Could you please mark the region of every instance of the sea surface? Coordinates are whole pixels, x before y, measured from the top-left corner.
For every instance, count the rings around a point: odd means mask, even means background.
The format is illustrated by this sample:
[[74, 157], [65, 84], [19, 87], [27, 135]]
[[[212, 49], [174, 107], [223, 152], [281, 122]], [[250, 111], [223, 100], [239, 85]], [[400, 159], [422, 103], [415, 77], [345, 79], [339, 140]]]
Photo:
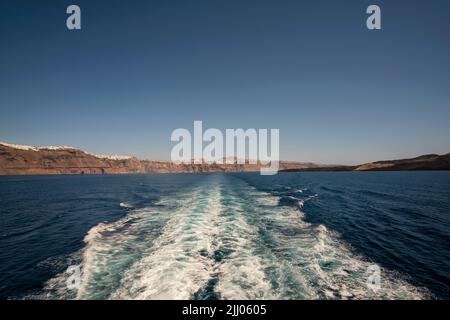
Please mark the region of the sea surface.
[[262, 176], [253, 173], [225, 174], [166, 174], [0, 177], [0, 299], [450, 299], [450, 172], [336, 172], [280, 173], [274, 176]]

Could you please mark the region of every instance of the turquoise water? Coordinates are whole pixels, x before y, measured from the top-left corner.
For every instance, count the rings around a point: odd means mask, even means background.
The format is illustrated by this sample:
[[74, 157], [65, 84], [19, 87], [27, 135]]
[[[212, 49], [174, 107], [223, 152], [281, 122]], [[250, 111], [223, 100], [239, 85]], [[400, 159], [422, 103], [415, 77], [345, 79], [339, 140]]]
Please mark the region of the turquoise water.
[[[450, 174], [445, 172], [378, 173], [283, 173], [269, 178], [253, 174], [189, 174], [102, 176], [8, 177], [0, 178], [2, 224], [1, 229], [1, 298], [86, 299], [416, 299], [449, 297]], [[64, 271], [71, 265], [79, 266], [82, 271], [79, 288], [67, 288], [68, 274]], [[380, 272], [380, 288], [370, 289], [366, 282], [376, 266]]]

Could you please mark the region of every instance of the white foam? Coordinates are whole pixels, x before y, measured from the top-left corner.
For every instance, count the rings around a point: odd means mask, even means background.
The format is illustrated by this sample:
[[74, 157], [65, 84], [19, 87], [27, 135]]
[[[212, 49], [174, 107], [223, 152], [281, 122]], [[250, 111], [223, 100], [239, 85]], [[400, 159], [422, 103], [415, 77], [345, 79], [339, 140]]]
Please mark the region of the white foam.
[[119, 205], [120, 207], [125, 208], [133, 208], [133, 205], [129, 204], [131, 203], [125, 202], [121, 202]]
[[[189, 299], [196, 292], [206, 285], [213, 274], [214, 261], [210, 257], [214, 250], [213, 240], [217, 234], [218, 225], [211, 222], [217, 221], [217, 217], [221, 210], [219, 186], [209, 186], [206, 196], [206, 190], [196, 194], [193, 201], [176, 212], [164, 228], [160, 237], [155, 240], [152, 248], [145, 257], [139, 260], [126, 271], [121, 282], [121, 286], [113, 295], [113, 299], [124, 299], [128, 298], [139, 299]], [[199, 254], [203, 250], [207, 252], [207, 256]]]
[[425, 297], [426, 293], [410, 285], [398, 274], [382, 269], [382, 288], [376, 292], [369, 290], [366, 284], [368, 266], [372, 264], [354, 253], [339, 237], [324, 226], [312, 224], [305, 221], [303, 212], [296, 207], [277, 206], [279, 198], [259, 191], [240, 180], [229, 176], [222, 178], [213, 175], [205, 177], [202, 183], [178, 194], [160, 198], [158, 207], [134, 210], [115, 223], [102, 223], [91, 229], [85, 238], [86, 245], [83, 256], [83, 280], [77, 297], [81, 299], [189, 299], [206, 288], [210, 279], [218, 279], [213, 290], [222, 299], [419, 299]]

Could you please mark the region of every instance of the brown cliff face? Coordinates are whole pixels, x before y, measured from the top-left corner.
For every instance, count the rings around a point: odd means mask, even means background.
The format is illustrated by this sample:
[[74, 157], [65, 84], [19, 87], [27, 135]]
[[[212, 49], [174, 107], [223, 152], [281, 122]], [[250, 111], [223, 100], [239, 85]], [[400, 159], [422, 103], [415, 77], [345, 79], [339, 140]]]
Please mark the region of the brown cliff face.
[[[124, 159], [111, 159], [93, 155], [77, 149], [68, 147], [48, 148], [25, 147], [9, 145], [0, 143], [0, 175], [27, 175], [50, 174], [117, 174], [140, 173], [148, 173], [152, 172], [156, 173], [209, 172], [258, 172], [262, 166], [258, 164], [178, 164], [171, 161], [140, 160], [136, 158], [132, 157]], [[310, 168], [318, 165], [308, 163], [290, 162], [280, 162], [280, 170]]]
[[355, 170], [360, 171], [379, 171], [414, 170], [450, 170], [450, 154], [441, 155], [431, 154], [429, 155], [425, 155], [414, 158], [409, 159], [393, 160], [381, 161], [364, 164], [356, 167]]
[[112, 163], [108, 160], [99, 158], [77, 149], [68, 148], [55, 150], [42, 148], [38, 150], [28, 150], [18, 149], [0, 144], [0, 174], [6, 175], [37, 174], [83, 174], [120, 173], [120, 171], [125, 171], [125, 164], [121, 162], [116, 163]]
[[[0, 175], [27, 175], [50, 174], [119, 174], [142, 173], [186, 173], [209, 172], [259, 172], [261, 164], [178, 164], [171, 161], [141, 160], [134, 157], [122, 158], [110, 158], [92, 155], [81, 150], [69, 147], [44, 147], [40, 148], [10, 145], [0, 143]], [[319, 164], [287, 161], [281, 161], [279, 165], [279, 172], [312, 171], [349, 171], [354, 170], [358, 171], [403, 170], [450, 170], [450, 154], [444, 155], [426, 155], [410, 159], [394, 160], [374, 162], [356, 166], [318, 165]]]

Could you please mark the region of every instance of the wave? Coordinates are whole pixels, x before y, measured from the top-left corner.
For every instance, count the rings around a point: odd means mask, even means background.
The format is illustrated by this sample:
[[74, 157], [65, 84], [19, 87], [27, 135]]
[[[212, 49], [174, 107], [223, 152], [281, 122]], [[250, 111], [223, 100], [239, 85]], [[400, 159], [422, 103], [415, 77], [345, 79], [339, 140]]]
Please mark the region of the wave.
[[127, 202], [121, 202], [119, 205], [120, 207], [125, 208], [132, 208], [135, 207], [131, 204]]
[[74, 298], [81, 299], [421, 299], [429, 294], [423, 289], [412, 286], [398, 273], [380, 268], [381, 286], [377, 291], [367, 287], [367, 280], [373, 271], [373, 263], [357, 255], [340, 239], [338, 234], [330, 231], [323, 225], [305, 222], [302, 204], [316, 195], [304, 199], [296, 198], [297, 206], [281, 205], [282, 197], [257, 190], [239, 178], [227, 175], [208, 175], [195, 187], [171, 196], [164, 197], [153, 207], [132, 210], [123, 218], [113, 223], [101, 223], [90, 230], [84, 240], [86, 244], [82, 254], [83, 273], [80, 287]]

